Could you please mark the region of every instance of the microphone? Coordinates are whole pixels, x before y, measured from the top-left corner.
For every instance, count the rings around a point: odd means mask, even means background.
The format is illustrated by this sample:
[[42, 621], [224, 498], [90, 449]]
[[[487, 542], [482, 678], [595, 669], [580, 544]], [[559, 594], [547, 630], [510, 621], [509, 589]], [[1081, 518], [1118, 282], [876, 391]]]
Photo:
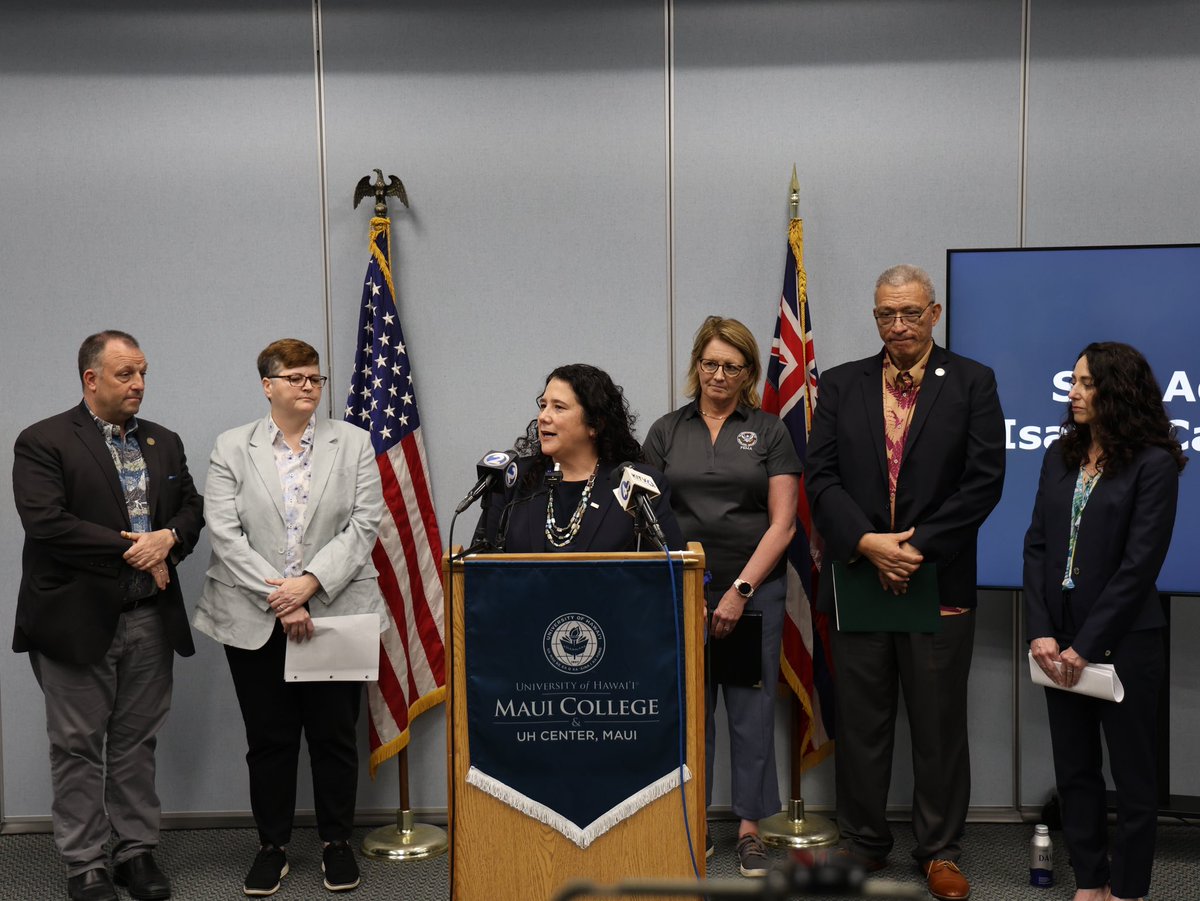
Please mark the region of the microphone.
[[622, 509], [634, 517], [637, 529], [643, 532], [664, 552], [668, 551], [665, 536], [654, 510], [652, 499], [658, 497], [661, 493], [652, 477], [635, 469], [633, 463], [628, 461], [620, 464], [611, 472], [610, 480], [618, 483], [613, 492]]
[[542, 479], [542, 485], [534, 490], [530, 494], [522, 496], [519, 491], [515, 497], [507, 503], [500, 513], [494, 549], [497, 553], [504, 553], [506, 549], [507, 534], [512, 513], [517, 506], [531, 501], [539, 497], [547, 495], [562, 479], [561, 467], [556, 463], [553, 468], [547, 470]]
[[554, 463], [553, 468], [546, 470], [546, 474], [541, 477], [541, 487], [523, 496], [519, 490], [516, 497], [509, 501], [500, 512], [500, 519], [496, 532], [496, 553], [503, 553], [509, 542], [509, 523], [512, 517], [512, 513], [518, 505], [527, 504], [535, 498], [545, 497], [563, 478], [563, 469], [558, 463]]
[[493, 484], [502, 474], [507, 477], [510, 467], [515, 478], [517, 454], [515, 450], [510, 449], [505, 451], [492, 451], [484, 455], [477, 465], [478, 481], [454, 510], [456, 515], [463, 512], [488, 491]]

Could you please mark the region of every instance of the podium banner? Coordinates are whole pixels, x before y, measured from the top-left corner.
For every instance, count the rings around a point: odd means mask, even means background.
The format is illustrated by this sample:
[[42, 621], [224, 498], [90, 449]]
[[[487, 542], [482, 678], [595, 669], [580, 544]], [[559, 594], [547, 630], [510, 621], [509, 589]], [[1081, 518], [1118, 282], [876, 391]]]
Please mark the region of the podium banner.
[[[466, 561], [467, 590], [464, 623], [469, 754], [467, 782], [557, 830], [581, 848], [647, 804], [692, 778], [682, 762], [676, 615], [666, 561]], [[675, 564], [675, 596], [682, 599], [682, 564]]]

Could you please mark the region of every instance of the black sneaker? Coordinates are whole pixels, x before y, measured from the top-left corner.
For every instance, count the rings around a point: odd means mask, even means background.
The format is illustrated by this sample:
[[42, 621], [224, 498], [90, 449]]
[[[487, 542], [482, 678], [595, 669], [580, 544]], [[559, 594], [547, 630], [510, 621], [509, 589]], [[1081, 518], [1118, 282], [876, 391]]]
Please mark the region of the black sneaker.
[[268, 896], [274, 894], [280, 887], [281, 879], [288, 874], [289, 869], [284, 850], [268, 844], [261, 847], [244, 882], [243, 893], [248, 896]]
[[360, 872], [353, 852], [347, 841], [334, 841], [324, 847], [322, 866], [325, 887], [331, 891], [347, 891], [356, 888], [360, 883]]
[[765, 877], [768, 871], [769, 863], [766, 852], [765, 846], [757, 834], [746, 834], [737, 841], [737, 853], [739, 861], [739, 872], [745, 877]]

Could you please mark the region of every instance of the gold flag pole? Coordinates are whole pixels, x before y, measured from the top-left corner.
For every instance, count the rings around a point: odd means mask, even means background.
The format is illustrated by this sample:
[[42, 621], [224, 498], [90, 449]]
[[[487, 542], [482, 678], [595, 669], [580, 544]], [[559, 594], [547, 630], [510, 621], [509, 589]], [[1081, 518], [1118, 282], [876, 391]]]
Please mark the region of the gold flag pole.
[[408, 756], [406, 747], [398, 751], [399, 779], [399, 807], [396, 813], [396, 823], [374, 829], [364, 837], [362, 848], [364, 855], [368, 857], [404, 861], [429, 859], [445, 852], [448, 847], [448, 836], [444, 830], [430, 824], [414, 823], [409, 798]]
[[[397, 752], [399, 772], [399, 804], [395, 823], [375, 829], [364, 838], [362, 848], [364, 856], [401, 861], [420, 860], [435, 857], [448, 850], [448, 838], [445, 831], [434, 825], [414, 823], [409, 798], [409, 774], [407, 746]], [[372, 183], [369, 175], [363, 177], [356, 186], [354, 200], [355, 209], [364, 198], [373, 195], [375, 199], [374, 216], [386, 218], [388, 214], [386, 197], [394, 196], [407, 208], [409, 203], [403, 183], [394, 175], [390, 175], [386, 182], [381, 169], [374, 169], [377, 179]]]
[[[784, 810], [759, 822], [760, 837], [768, 845], [796, 849], [829, 847], [838, 841], [839, 832], [834, 822], [822, 816], [806, 814], [801, 790], [803, 767], [802, 757], [805, 737], [800, 727], [803, 711], [800, 702], [795, 693], [791, 693], [791, 774], [790, 797]], [[807, 306], [800, 286], [804, 284], [802, 250], [802, 221], [799, 214], [799, 184], [794, 164], [790, 185], [790, 238], [793, 242], [793, 252], [796, 258], [798, 295], [801, 334], [807, 333]]]

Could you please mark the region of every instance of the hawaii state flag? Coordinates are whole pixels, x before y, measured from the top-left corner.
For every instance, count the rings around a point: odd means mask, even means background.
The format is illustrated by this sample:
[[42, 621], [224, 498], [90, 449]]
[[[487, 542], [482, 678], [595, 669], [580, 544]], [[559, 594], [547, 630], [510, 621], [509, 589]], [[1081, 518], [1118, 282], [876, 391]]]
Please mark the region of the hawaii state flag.
[[[821, 566], [821, 540], [814, 530], [802, 476], [797, 509], [797, 533], [787, 552], [788, 587], [781, 656], [781, 675], [794, 692], [802, 709], [801, 747], [792, 751], [801, 755], [801, 771], [807, 770], [827, 757], [833, 748], [834, 718], [833, 674], [828, 617], [816, 610], [816, 595]], [[779, 416], [788, 429], [800, 460], [805, 462], [808, 436], [817, 399], [818, 377], [803, 255], [803, 220], [796, 218], [790, 221], [787, 257], [778, 314], [764, 388], [762, 408]]]

